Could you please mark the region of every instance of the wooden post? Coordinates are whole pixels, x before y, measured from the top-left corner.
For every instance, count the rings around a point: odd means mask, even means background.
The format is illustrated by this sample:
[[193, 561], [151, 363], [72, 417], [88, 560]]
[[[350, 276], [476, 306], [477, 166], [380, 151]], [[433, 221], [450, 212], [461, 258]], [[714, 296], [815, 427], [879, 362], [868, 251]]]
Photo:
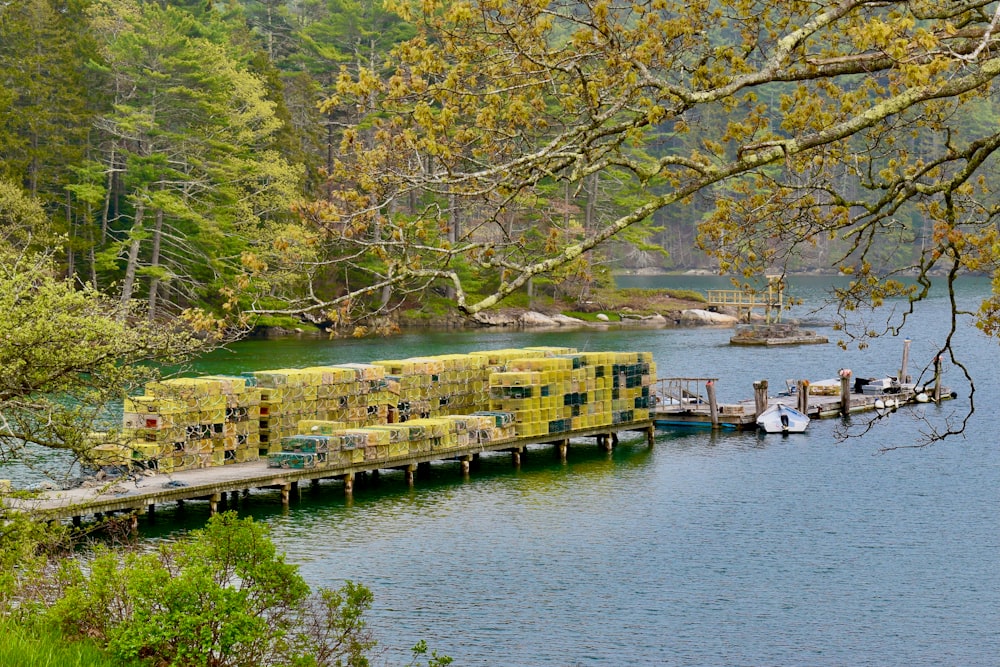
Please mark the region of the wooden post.
[[[619, 440], [618, 435], [616, 431], [614, 431], [609, 434], [610, 435], [612, 447], [616, 446], [619, 444]], [[568, 445], [568, 441], [567, 439], [567, 443]]]
[[559, 458], [562, 463], [566, 463], [567, 459], [569, 443], [568, 439], [564, 439], [557, 442], [557, 450]]
[[353, 492], [355, 475], [353, 473], [347, 473], [344, 477], [345, 494], [350, 496]]
[[840, 384], [840, 400], [841, 404], [840, 409], [841, 415], [845, 417], [849, 415], [851, 401], [850, 394], [852, 370], [844, 368], [839, 370]]
[[210, 496], [209, 501], [210, 511], [210, 515], [214, 515], [218, 513], [218, 508], [221, 497], [221, 494], [215, 493]]
[[719, 427], [718, 408], [714, 381], [710, 380], [706, 382], [706, 389], [709, 405], [712, 428], [715, 429]]
[[761, 380], [753, 383], [755, 406], [755, 418], [760, 416], [763, 411], [767, 409], [768, 405], [768, 380]]
[[138, 516], [137, 512], [132, 512], [130, 516], [129, 527], [130, 532], [134, 535], [138, 533]]
[[230, 494], [230, 503], [233, 508], [237, 507], [239, 500], [239, 492], [234, 490]]
[[939, 354], [934, 361], [934, 390], [933, 394], [935, 403], [939, 403], [941, 399], [941, 368], [942, 362], [941, 357]]
[[910, 379], [907, 374], [908, 370], [908, 362], [911, 342], [910, 338], [904, 339], [902, 360], [898, 378], [899, 384], [909, 383]]
[[512, 465], [515, 467], [520, 467], [521, 463], [522, 453], [523, 450], [520, 448], [516, 448], [511, 450]]
[[610, 434], [599, 434], [597, 437], [599, 444], [604, 451], [609, 452], [613, 452], [613, 446], [610, 438]]
[[655, 426], [650, 426], [646, 429], [647, 443], [648, 447], [653, 447], [655, 443]]
[[282, 506], [288, 508], [290, 500], [290, 496], [291, 484], [286, 483], [281, 486], [281, 498]]
[[147, 507], [147, 517], [148, 521], [152, 522], [155, 518], [155, 504], [150, 503]]
[[300, 500], [299, 485], [297, 481], [290, 483], [290, 500], [296, 501]]
[[808, 414], [809, 394], [809, 380], [799, 380], [797, 383], [798, 410], [805, 414]]
[[412, 488], [414, 486], [415, 474], [417, 468], [417, 464], [411, 464], [406, 467], [405, 472], [405, 478], [408, 486]]
[[462, 474], [463, 478], [468, 478], [470, 473], [471, 461], [471, 456], [466, 455], [462, 457], [460, 461], [461, 469]]

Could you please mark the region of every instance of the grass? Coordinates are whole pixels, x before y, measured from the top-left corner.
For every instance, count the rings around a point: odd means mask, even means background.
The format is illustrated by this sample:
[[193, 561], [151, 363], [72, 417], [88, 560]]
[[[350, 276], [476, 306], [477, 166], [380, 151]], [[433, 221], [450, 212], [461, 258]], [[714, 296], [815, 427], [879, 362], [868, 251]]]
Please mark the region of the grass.
[[64, 639], [56, 628], [33, 628], [5, 619], [0, 621], [0, 633], [5, 638], [0, 644], [0, 665], [7, 667], [138, 667], [139, 663], [123, 663], [112, 658], [91, 641], [71, 641]]
[[[604, 321], [597, 318], [598, 313], [577, 311], [564, 311], [563, 314], [578, 319], [589, 322], [595, 322]], [[608, 317], [607, 321], [617, 322], [621, 320], [621, 317], [616, 313], [610, 312], [604, 314]]]
[[318, 327], [309, 323], [305, 323], [298, 319], [290, 316], [261, 316], [253, 323], [260, 328], [265, 328], [276, 327], [292, 330], [319, 331]]

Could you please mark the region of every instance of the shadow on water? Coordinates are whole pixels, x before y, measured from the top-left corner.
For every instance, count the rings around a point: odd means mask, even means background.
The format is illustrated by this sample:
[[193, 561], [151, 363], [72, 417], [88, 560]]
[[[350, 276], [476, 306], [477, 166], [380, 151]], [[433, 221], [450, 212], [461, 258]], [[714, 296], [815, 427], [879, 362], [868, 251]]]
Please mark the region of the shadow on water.
[[[342, 480], [328, 479], [300, 485], [298, 495], [285, 509], [279, 489], [257, 489], [239, 495], [235, 503], [229, 495], [219, 511], [236, 510], [240, 516], [253, 517], [256, 521], [293, 525], [316, 515], [349, 516], [352, 512], [376, 510], [391, 515], [404, 506], [411, 510], [431, 509], [435, 505], [452, 501], [459, 492], [470, 487], [485, 492], [502, 492], [526, 496], [536, 493], [548, 495], [558, 488], [626, 477], [650, 464], [653, 454], [644, 437], [631, 434], [622, 438], [612, 452], [607, 452], [592, 442], [572, 441], [566, 462], [561, 462], [553, 445], [530, 446], [522, 455], [520, 467], [514, 466], [509, 452], [485, 452], [473, 463], [469, 476], [464, 479], [459, 461], [440, 461], [417, 473], [412, 488], [407, 484], [404, 471], [391, 469], [360, 475], [356, 478], [353, 495], [345, 495]], [[145, 518], [140, 522], [140, 536], [145, 539], [170, 538], [204, 526], [210, 515], [208, 501], [192, 500], [183, 503], [157, 506], [153, 520]]]

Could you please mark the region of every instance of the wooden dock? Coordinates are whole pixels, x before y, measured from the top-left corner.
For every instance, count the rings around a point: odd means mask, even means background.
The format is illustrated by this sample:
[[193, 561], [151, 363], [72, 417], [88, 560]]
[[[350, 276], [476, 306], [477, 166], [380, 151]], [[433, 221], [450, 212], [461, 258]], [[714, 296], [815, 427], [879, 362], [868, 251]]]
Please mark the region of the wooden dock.
[[[850, 390], [833, 395], [809, 393], [807, 382], [799, 382], [796, 392], [787, 392], [774, 396], [767, 396], [767, 382], [755, 383], [755, 398], [722, 405], [715, 401], [715, 378], [662, 378], [654, 389], [657, 404], [649, 411], [656, 428], [696, 427], [738, 430], [756, 430], [756, 416], [770, 404], [782, 404], [799, 409], [813, 419], [839, 417], [849, 414], [896, 408], [917, 402], [918, 390], [911, 385], [901, 386], [898, 392], [883, 394], [860, 393]], [[948, 389], [939, 386], [932, 394], [938, 396], [937, 400], [947, 400], [954, 397]], [[704, 391], [699, 391], [697, 387], [704, 387]]]
[[233, 499], [250, 489], [280, 489], [283, 505], [298, 493], [298, 484], [326, 479], [342, 479], [346, 493], [352, 493], [355, 476], [380, 470], [404, 470], [408, 484], [414, 484], [414, 474], [423, 466], [428, 466], [434, 461], [458, 460], [464, 476], [469, 474], [471, 462], [484, 452], [510, 452], [513, 465], [518, 466], [526, 449], [534, 445], [553, 445], [560, 460], [566, 460], [571, 440], [593, 438], [599, 446], [610, 451], [617, 442], [619, 432], [643, 432], [650, 447], [654, 439], [654, 424], [652, 419], [546, 435], [483, 443], [353, 464], [300, 469], [272, 468], [264, 460], [162, 474], [115, 479], [97, 487], [50, 491], [29, 500], [6, 500], [10, 507], [32, 513], [44, 520], [72, 519], [77, 524], [86, 516], [100, 516], [121, 513], [130, 514], [134, 527], [140, 513], [154, 514], [156, 505], [191, 500], [208, 501], [212, 513], [216, 512], [229, 493]]

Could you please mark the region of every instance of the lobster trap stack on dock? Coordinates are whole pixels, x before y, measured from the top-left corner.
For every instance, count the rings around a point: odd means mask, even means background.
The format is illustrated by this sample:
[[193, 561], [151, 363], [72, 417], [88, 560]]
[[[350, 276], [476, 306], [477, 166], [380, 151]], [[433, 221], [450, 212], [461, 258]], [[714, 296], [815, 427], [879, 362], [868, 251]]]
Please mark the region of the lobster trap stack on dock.
[[144, 468], [167, 472], [257, 460], [259, 456], [261, 394], [251, 378], [223, 376], [207, 376], [198, 378], [178, 378], [147, 384], [143, 395], [125, 399], [123, 418], [123, 445], [130, 448], [133, 462]]
[[580, 352], [568, 347], [529, 347], [336, 365], [256, 371], [240, 376], [209, 376], [173, 379], [147, 384], [143, 395], [126, 399], [121, 439], [105, 439], [92, 449], [92, 459], [100, 465], [134, 465], [165, 472], [251, 461], [266, 456], [271, 467], [306, 468], [386, 461], [485, 444], [647, 420], [654, 366], [650, 353]]
[[262, 453], [276, 453], [281, 451], [281, 438], [297, 434], [299, 422], [305, 419], [339, 421], [350, 427], [359, 427], [386, 421], [392, 400], [382, 367], [370, 364], [345, 364], [343, 365], [262, 371], [251, 373], [261, 390], [261, 407], [260, 430]]
[[652, 379], [655, 374], [655, 364], [647, 353], [573, 353], [542, 357], [517, 358], [509, 360], [505, 370], [492, 373], [490, 379], [490, 409], [512, 412], [518, 437], [526, 437], [567, 432], [595, 427], [648, 419]]

